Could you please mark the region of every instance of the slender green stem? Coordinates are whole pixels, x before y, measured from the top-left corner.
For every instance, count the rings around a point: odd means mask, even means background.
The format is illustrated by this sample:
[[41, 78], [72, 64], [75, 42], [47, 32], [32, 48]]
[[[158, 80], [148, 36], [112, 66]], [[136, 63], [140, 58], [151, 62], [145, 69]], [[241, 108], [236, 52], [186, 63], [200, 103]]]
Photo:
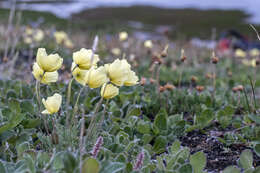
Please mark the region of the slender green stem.
[[104, 109], [103, 112], [100, 123], [99, 124], [98, 128], [99, 130], [101, 126], [104, 121], [105, 116], [108, 103], [109, 103], [109, 99], [107, 99], [105, 103]]
[[[79, 99], [81, 94], [85, 88], [86, 87], [82, 87], [79, 92], [74, 106], [73, 111], [72, 117], [73, 121], [74, 124], [75, 118], [75, 114], [77, 113], [78, 109], [78, 105]], [[71, 123], [69, 123], [69, 126], [71, 126]]]
[[101, 97], [95, 108], [95, 110], [90, 122], [89, 126], [87, 130], [86, 139], [88, 139], [93, 136], [92, 133], [95, 126], [95, 122], [97, 117], [96, 118], [96, 113], [97, 113], [102, 103], [104, 98], [103, 99], [102, 95], [104, 95], [107, 85], [106, 83], [105, 86], [103, 93], [101, 95]]
[[180, 72], [180, 74], [178, 82], [178, 88], [182, 87], [181, 86], [181, 83], [182, 79], [183, 69], [181, 67]]
[[253, 95], [254, 105], [255, 111], [257, 108], [256, 99], [255, 94], [255, 90], [253, 82], [250, 76], [248, 76], [248, 77], [250, 81], [252, 91]]
[[245, 95], [246, 103], [247, 104], [249, 113], [251, 113], [251, 110], [248, 99], [247, 94], [245, 89], [243, 89], [244, 95]]
[[160, 63], [157, 69], [156, 76], [157, 88], [157, 92], [159, 96], [160, 99], [160, 73], [161, 65]]
[[36, 84], [35, 88], [37, 100], [38, 101], [39, 111], [40, 111], [41, 100], [40, 99], [40, 93], [39, 89], [40, 85], [39, 87], [40, 84], [38, 80], [36, 80]]
[[72, 83], [74, 79], [75, 78], [72, 78], [69, 83], [67, 91], [67, 95], [66, 108], [66, 115], [67, 113], [66, 120], [66, 126], [68, 126], [70, 117], [69, 114], [68, 110], [69, 108], [70, 101], [71, 95], [71, 91]]
[[82, 166], [83, 162], [82, 164], [83, 159], [83, 155], [85, 151], [85, 147], [84, 149], [85, 143], [84, 133], [85, 131], [85, 117], [83, 113], [81, 120], [81, 127], [80, 136], [79, 147], [80, 151], [79, 149], [80, 153], [80, 173], [82, 173]]
[[38, 109], [41, 120], [42, 118], [44, 122], [44, 126], [47, 133], [49, 136], [48, 126], [47, 125], [47, 121], [45, 116], [41, 114], [41, 105], [40, 90], [40, 83], [37, 79], [36, 82], [36, 95], [38, 103]]

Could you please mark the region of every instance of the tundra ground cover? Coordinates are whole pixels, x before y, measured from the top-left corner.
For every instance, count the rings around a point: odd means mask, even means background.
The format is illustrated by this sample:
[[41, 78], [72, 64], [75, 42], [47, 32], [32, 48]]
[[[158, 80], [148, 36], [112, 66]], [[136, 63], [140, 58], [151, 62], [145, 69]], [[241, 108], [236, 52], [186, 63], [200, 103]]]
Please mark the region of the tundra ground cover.
[[84, 172], [88, 173], [137, 172], [179, 172], [183, 173], [220, 172], [247, 172], [258, 173], [260, 164], [260, 128], [259, 107], [260, 95], [259, 58], [259, 54], [256, 50], [248, 52], [239, 51], [222, 54], [216, 51], [193, 46], [186, 42], [178, 40], [172, 41], [165, 37], [158, 40], [142, 40], [124, 32], [111, 35], [103, 35], [95, 38], [83, 32], [79, 32], [72, 35], [65, 32], [38, 27], [18, 26], [6, 33], [9, 39], [9, 45], [6, 49], [7, 41], [2, 43], [1, 73], [0, 88], [0, 140], [0, 172]]

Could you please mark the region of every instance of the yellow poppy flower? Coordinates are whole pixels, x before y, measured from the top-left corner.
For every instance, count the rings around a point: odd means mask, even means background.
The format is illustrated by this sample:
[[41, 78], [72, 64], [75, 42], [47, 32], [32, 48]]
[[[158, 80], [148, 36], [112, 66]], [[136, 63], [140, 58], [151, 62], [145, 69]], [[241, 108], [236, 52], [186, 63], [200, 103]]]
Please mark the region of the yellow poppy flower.
[[41, 69], [37, 63], [34, 63], [33, 67], [33, 71], [32, 73], [36, 79], [37, 80], [44, 84], [48, 84], [54, 82], [56, 82], [58, 79], [58, 73], [57, 71], [51, 72], [45, 72]]
[[42, 100], [43, 103], [46, 109], [41, 113], [44, 114], [53, 114], [59, 111], [62, 101], [62, 96], [59, 94], [56, 93], [52, 96], [47, 98], [47, 100], [43, 99]]
[[111, 51], [112, 54], [116, 56], [119, 56], [121, 54], [121, 50], [118, 48], [113, 48]]
[[51, 72], [56, 71], [62, 66], [63, 60], [58, 54], [53, 54], [47, 55], [45, 48], [38, 48], [36, 59], [37, 63], [40, 67], [42, 69], [46, 72]]
[[43, 40], [44, 36], [44, 32], [42, 30], [38, 29], [34, 31], [33, 37], [36, 42], [39, 42]]
[[87, 70], [83, 70], [76, 66], [76, 65], [73, 61], [71, 69], [72, 73], [73, 76], [75, 80], [79, 83], [84, 86], [86, 85], [86, 80], [85, 80], [87, 72]]
[[33, 29], [32, 28], [28, 26], [27, 28], [26, 26], [25, 33], [27, 35], [32, 35], [33, 33]]
[[151, 40], [147, 40], [144, 42], [144, 46], [147, 48], [151, 49], [153, 46], [153, 44]]
[[82, 48], [81, 50], [73, 53], [73, 61], [77, 64], [79, 68], [86, 70], [88, 70], [93, 66], [97, 66], [97, 62], [99, 61], [99, 56], [96, 54], [94, 54], [92, 62], [91, 61], [92, 55], [92, 51], [93, 50], [89, 49]]
[[252, 59], [251, 61], [251, 65], [252, 67], [256, 67], [256, 59]]
[[244, 58], [246, 57], [246, 52], [241, 49], [237, 49], [235, 52], [235, 56], [237, 57]]
[[258, 49], [254, 48], [255, 49], [250, 50], [249, 54], [251, 55], [249, 56], [256, 57], [260, 55], [260, 51]]
[[101, 86], [105, 83], [109, 81], [109, 78], [107, 76], [106, 70], [104, 66], [102, 66], [98, 68], [97, 69], [93, 68], [88, 71], [85, 79], [86, 83], [88, 84], [90, 88], [97, 88]]
[[25, 44], [31, 44], [33, 41], [31, 37], [29, 36], [25, 36], [23, 40]]
[[103, 84], [102, 88], [101, 89], [101, 96], [106, 99], [109, 99], [114, 97], [118, 95], [119, 93], [119, 89], [115, 86], [111, 84]]
[[128, 33], [124, 31], [122, 32], [120, 32], [119, 35], [119, 40], [121, 41], [125, 41], [128, 37]]
[[57, 31], [54, 33], [54, 37], [56, 41], [58, 44], [62, 44], [66, 39], [67, 41], [68, 36], [67, 35], [64, 31]]
[[72, 49], [74, 46], [71, 40], [70, 39], [66, 39], [64, 43], [64, 44], [67, 48]]
[[127, 79], [124, 83], [125, 86], [132, 86], [138, 84], [138, 78], [135, 73], [134, 71], [130, 71], [128, 74]]
[[105, 65], [106, 70], [107, 70], [110, 81], [114, 84], [118, 86], [122, 86], [127, 79], [128, 79], [128, 75], [130, 71], [130, 67], [131, 67], [129, 63], [124, 59], [122, 60], [117, 59], [111, 64], [109, 64]]
[[244, 65], [249, 66], [251, 65], [251, 62], [249, 60], [245, 59], [243, 59], [242, 62]]

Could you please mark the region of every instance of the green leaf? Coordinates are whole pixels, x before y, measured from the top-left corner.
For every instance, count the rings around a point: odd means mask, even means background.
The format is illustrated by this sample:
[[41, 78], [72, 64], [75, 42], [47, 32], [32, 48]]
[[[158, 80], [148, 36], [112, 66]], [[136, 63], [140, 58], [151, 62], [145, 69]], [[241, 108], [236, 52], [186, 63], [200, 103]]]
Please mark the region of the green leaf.
[[258, 157], [260, 157], [260, 144], [256, 144], [254, 147], [254, 150]]
[[195, 120], [195, 124], [199, 126], [201, 129], [208, 126], [214, 118], [214, 116], [213, 111], [209, 109], [204, 109], [206, 110], [202, 111], [202, 113], [196, 116]]
[[17, 99], [11, 98], [10, 100], [9, 98], [8, 105], [12, 112], [16, 113], [14, 114], [19, 114], [21, 111], [20, 103]]
[[260, 117], [257, 115], [253, 114], [249, 114], [248, 117], [257, 124], [259, 125], [260, 123]]
[[231, 122], [234, 111], [234, 110], [235, 109], [230, 106], [226, 106], [225, 108], [219, 111], [218, 111], [217, 115], [217, 119], [219, 123], [220, 123], [223, 128], [226, 128]]
[[176, 154], [180, 149], [180, 145], [181, 145], [179, 140], [177, 140], [172, 144], [171, 148], [171, 152], [172, 154]]
[[181, 173], [192, 173], [192, 166], [189, 164], [185, 164], [180, 167], [178, 172]]
[[16, 147], [16, 148], [18, 155], [19, 158], [20, 156], [20, 159], [25, 151], [30, 149], [29, 144], [28, 142], [24, 142], [20, 144]]
[[205, 167], [206, 165], [206, 157], [204, 153], [200, 151], [201, 152], [194, 153], [196, 154], [191, 155], [190, 160], [190, 164], [192, 165], [194, 172], [195, 173], [201, 173]]
[[28, 167], [28, 168], [30, 171], [30, 173], [36, 173], [36, 170], [34, 160], [29, 154], [24, 154], [24, 158]]
[[33, 101], [27, 100], [23, 100], [21, 103], [21, 111], [25, 113], [35, 114], [34, 113], [34, 106], [32, 102]]
[[127, 112], [127, 113], [126, 117], [133, 116], [137, 116], [141, 115], [141, 107], [138, 105], [134, 105], [130, 106]]
[[0, 172], [2, 173], [6, 173], [6, 169], [3, 163], [0, 161]]
[[39, 119], [32, 119], [26, 118], [28, 119], [23, 120], [21, 124], [25, 127], [23, 128], [35, 128], [41, 124], [41, 120]]
[[165, 137], [160, 136], [156, 138], [155, 141], [154, 145], [153, 146], [153, 151], [157, 154], [159, 154], [165, 151], [167, 145], [167, 141]]
[[230, 166], [226, 168], [225, 168], [223, 172], [224, 173], [240, 173], [240, 170], [235, 166]]
[[260, 166], [256, 167], [253, 173], [259, 173], [260, 171]]
[[22, 121], [25, 116], [25, 114], [16, 114], [15, 116], [14, 114], [10, 121], [0, 127], [0, 134], [15, 127]]
[[109, 173], [107, 172], [112, 173], [116, 173], [125, 169], [126, 165], [124, 163], [116, 162], [104, 161], [106, 162], [104, 162], [100, 165], [102, 165], [102, 168], [99, 173]]
[[153, 136], [149, 134], [144, 134], [142, 138], [142, 141], [145, 146], [147, 144], [150, 143], [153, 138]]
[[86, 158], [83, 163], [82, 171], [85, 173], [98, 173], [99, 171], [99, 163], [96, 159], [92, 158]]
[[168, 118], [167, 112], [163, 109], [164, 110], [160, 110], [158, 114], [156, 116], [154, 121], [154, 125], [160, 129], [158, 130], [167, 130], [167, 116]]
[[246, 150], [244, 150], [240, 156], [239, 161], [239, 162], [243, 169], [247, 170], [248, 169], [252, 168], [253, 160], [253, 156], [252, 152], [248, 149]]
[[140, 133], [145, 134], [149, 134], [151, 129], [150, 124], [150, 122], [141, 120], [141, 121], [138, 122], [137, 127], [137, 131]]

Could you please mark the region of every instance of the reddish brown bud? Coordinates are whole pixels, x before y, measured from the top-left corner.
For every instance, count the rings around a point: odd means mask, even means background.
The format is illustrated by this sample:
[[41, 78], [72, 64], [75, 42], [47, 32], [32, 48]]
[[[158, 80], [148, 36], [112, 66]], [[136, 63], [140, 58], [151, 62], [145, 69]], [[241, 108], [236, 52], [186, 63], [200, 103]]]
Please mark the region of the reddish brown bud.
[[166, 89], [162, 86], [160, 86], [159, 89], [160, 92], [164, 92], [165, 90]]
[[176, 88], [174, 85], [167, 83], [168, 84], [164, 85], [164, 88], [168, 90], [172, 90]]
[[140, 85], [142, 85], [142, 86], [146, 84], [147, 80], [146, 78], [142, 77], [141, 76]]
[[204, 86], [198, 86], [200, 85], [196, 86], [196, 90], [199, 92], [202, 92], [204, 90]]
[[150, 78], [150, 83], [153, 84], [157, 81], [156, 80], [152, 78]]
[[198, 81], [198, 78], [195, 76], [191, 76], [191, 80], [194, 84], [195, 83]]

